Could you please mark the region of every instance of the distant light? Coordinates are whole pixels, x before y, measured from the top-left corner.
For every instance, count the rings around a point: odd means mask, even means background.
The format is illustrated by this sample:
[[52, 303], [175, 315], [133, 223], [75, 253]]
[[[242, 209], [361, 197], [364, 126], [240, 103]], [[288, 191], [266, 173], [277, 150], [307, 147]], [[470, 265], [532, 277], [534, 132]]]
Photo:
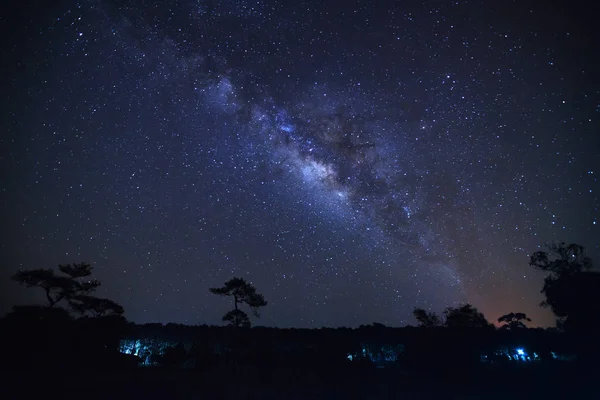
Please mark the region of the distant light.
[[523, 349], [516, 349], [517, 353], [517, 354], [522, 356], [526, 354], [525, 353]]

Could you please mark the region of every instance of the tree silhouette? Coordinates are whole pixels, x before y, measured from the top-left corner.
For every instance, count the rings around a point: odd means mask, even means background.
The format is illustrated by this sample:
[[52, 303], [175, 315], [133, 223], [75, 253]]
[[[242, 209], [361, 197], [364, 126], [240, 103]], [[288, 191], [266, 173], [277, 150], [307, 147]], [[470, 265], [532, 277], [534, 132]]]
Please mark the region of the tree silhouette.
[[123, 307], [117, 303], [109, 299], [80, 294], [72, 297], [69, 301], [69, 303], [72, 309], [82, 315], [88, 313], [95, 317], [99, 317], [113, 315], [122, 315], [124, 311]]
[[22, 270], [13, 275], [12, 279], [28, 287], [39, 287], [44, 290], [48, 303], [48, 308], [53, 308], [62, 301], [66, 301], [71, 309], [82, 316], [88, 314], [95, 317], [117, 315], [122, 315], [124, 311], [123, 307], [112, 300], [91, 296], [90, 294], [100, 286], [100, 281], [88, 278], [92, 275], [92, 267], [89, 263], [59, 264], [58, 269], [63, 274], [58, 274], [51, 269]]
[[260, 317], [258, 309], [267, 305], [263, 295], [258, 293], [252, 285], [242, 278], [235, 277], [224, 283], [224, 287], [218, 288], [209, 288], [211, 293], [223, 296], [231, 296], [234, 300], [234, 309], [226, 313], [222, 320], [229, 323], [229, 325], [236, 327], [250, 327], [251, 325], [249, 317], [245, 312], [239, 309], [239, 304], [245, 304], [249, 306], [254, 316], [258, 318]]
[[419, 322], [419, 326], [428, 328], [433, 327], [438, 327], [442, 325], [442, 319], [436, 314], [432, 312], [427, 312], [426, 310], [419, 308], [415, 308], [413, 311], [413, 315], [417, 320]]
[[59, 265], [59, 270], [65, 275], [57, 275], [53, 269], [42, 269], [26, 270], [20, 271], [13, 275], [12, 279], [28, 287], [39, 287], [43, 289], [49, 304], [50, 309], [63, 300], [66, 300], [70, 304], [77, 296], [86, 295], [95, 290], [101, 283], [96, 280], [81, 280], [90, 276], [92, 271], [91, 265], [86, 263], [80, 263], [74, 264]]
[[579, 272], [588, 271], [592, 268], [592, 260], [585, 255], [585, 247], [574, 243], [568, 245], [564, 242], [548, 245], [548, 251], [537, 251], [531, 256], [529, 265], [537, 269], [551, 273], [555, 275], [571, 274]]
[[541, 291], [547, 299], [540, 304], [544, 307], [549, 307], [558, 318], [558, 325], [569, 331], [580, 332], [589, 332], [600, 331], [600, 304], [598, 297], [600, 290], [600, 273], [592, 270], [592, 260], [585, 255], [585, 248], [577, 244], [568, 244], [562, 243], [549, 245], [547, 251], [538, 251], [530, 257], [530, 266], [549, 273], [545, 280]]
[[531, 319], [527, 317], [525, 313], [514, 313], [510, 313], [499, 317], [497, 321], [505, 323], [500, 329], [505, 329], [510, 330], [528, 328], [523, 321], [531, 322]]
[[465, 304], [458, 307], [449, 307], [444, 311], [445, 319], [445, 326], [451, 328], [478, 328], [491, 327], [492, 325], [488, 322], [483, 314], [470, 304]]

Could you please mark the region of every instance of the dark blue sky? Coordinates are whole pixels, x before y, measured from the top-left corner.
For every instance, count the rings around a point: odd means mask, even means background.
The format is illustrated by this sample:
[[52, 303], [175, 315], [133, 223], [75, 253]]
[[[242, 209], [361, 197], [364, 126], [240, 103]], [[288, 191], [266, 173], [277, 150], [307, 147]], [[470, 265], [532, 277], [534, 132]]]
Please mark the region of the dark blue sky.
[[506, 312], [526, 312], [538, 324], [552, 324], [550, 312], [539, 308], [543, 275], [528, 267], [528, 255], [550, 241], [580, 242], [597, 261], [600, 254], [598, 179], [600, 173], [598, 40], [589, 11], [572, 2], [561, 7], [531, 2], [480, 2], [262, 1], [96, 1], [39, 6], [25, 4], [3, 11], [0, 157], [2, 222], [0, 294], [3, 313], [16, 303], [42, 300], [7, 278], [19, 268], [49, 268], [61, 263], [90, 261], [103, 285], [100, 293], [123, 304], [129, 320], [217, 324], [229, 303], [207, 292], [236, 274], [253, 282], [269, 302], [259, 323], [272, 326], [355, 326], [376, 321], [395, 326], [414, 323], [410, 313], [415, 305], [437, 311], [460, 302], [471, 302], [493, 320]]

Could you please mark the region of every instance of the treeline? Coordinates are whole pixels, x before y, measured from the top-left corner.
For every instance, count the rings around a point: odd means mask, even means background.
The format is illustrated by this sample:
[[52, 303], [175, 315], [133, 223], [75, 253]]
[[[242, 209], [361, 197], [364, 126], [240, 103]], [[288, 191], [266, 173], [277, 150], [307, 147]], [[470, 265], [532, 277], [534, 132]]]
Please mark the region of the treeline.
[[137, 325], [125, 321], [123, 307], [111, 300], [93, 296], [101, 282], [91, 278], [92, 268], [87, 263], [60, 265], [58, 271], [47, 269], [19, 271], [11, 278], [20, 284], [43, 291], [48, 304], [37, 306], [17, 306], [0, 321], [0, 330], [5, 338], [2, 344], [2, 366], [9, 369], [56, 369], [60, 367], [114, 368], [150, 365], [168, 368], [205, 368], [251, 366], [268, 368], [300, 368], [306, 370], [389, 367], [407, 368], [411, 370], [446, 371], [455, 368], [523, 363], [546, 364], [568, 359], [588, 365], [595, 363], [600, 355], [600, 346], [596, 339], [600, 331], [600, 274], [592, 270], [592, 263], [580, 245], [559, 243], [531, 255], [530, 266], [548, 273], [541, 291], [546, 299], [541, 305], [552, 309], [558, 320], [557, 329], [526, 329], [530, 320], [524, 313], [512, 312], [497, 318], [502, 328], [498, 329], [470, 304], [448, 307], [441, 315], [417, 307], [413, 313], [419, 327], [389, 328], [377, 323], [355, 329], [284, 329], [252, 327], [250, 317], [242, 308], [249, 309], [255, 318], [259, 318], [259, 309], [267, 306], [267, 301], [251, 284], [241, 278], [233, 278], [218, 288], [210, 288], [210, 293], [233, 299], [233, 309], [223, 316], [224, 327], [149, 324]]
[[[151, 324], [139, 325], [125, 322], [122, 317], [72, 318], [57, 310], [28, 309], [30, 317], [21, 319], [22, 311], [13, 313], [0, 322], [0, 327], [5, 339], [2, 343], [2, 366], [14, 370], [66, 371], [74, 369], [131, 369], [143, 366], [156, 368], [181, 369], [203, 371], [251, 369], [266, 371], [287, 370], [299, 373], [337, 370], [340, 374], [372, 370], [377, 368], [398, 369], [410, 374], [437, 374], [442, 375], [489, 366], [517, 367], [562, 364], [568, 361], [586, 365], [595, 364], [600, 354], [595, 343], [555, 329], [518, 329], [423, 327], [392, 328], [377, 324], [356, 328], [286, 329], [259, 327], [248, 328]], [[31, 318], [35, 311], [40, 313], [37, 318]]]
[[178, 368], [193, 368], [198, 369], [244, 365], [267, 368], [326, 368], [408, 368], [412, 370], [446, 370], [459, 367], [478, 367], [483, 364], [510, 365], [529, 363], [553, 363], [571, 359], [588, 345], [554, 329], [532, 329], [502, 330], [491, 328], [475, 328], [415, 327], [393, 328], [378, 323], [357, 328], [286, 329], [259, 327], [240, 329], [227, 327], [148, 324], [128, 326], [126, 337], [121, 343], [121, 351], [135, 356], [139, 364]]

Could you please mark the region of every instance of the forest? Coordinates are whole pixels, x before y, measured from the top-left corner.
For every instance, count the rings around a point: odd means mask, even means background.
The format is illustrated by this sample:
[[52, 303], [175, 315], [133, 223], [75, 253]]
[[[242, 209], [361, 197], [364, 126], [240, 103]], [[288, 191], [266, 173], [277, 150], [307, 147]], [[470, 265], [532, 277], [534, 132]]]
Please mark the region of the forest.
[[[545, 297], [542, 307], [549, 307], [557, 317], [557, 326], [552, 328], [528, 328], [529, 318], [521, 312], [512, 312], [497, 318], [498, 327], [491, 323], [471, 304], [447, 307], [441, 315], [422, 309], [413, 309], [416, 326], [388, 327], [379, 323], [353, 328], [286, 329], [252, 326], [252, 321], [268, 303], [258, 290], [242, 278], [232, 278], [221, 287], [207, 289], [233, 304], [233, 308], [223, 316], [224, 326], [191, 326], [176, 324], [136, 324], [125, 319], [123, 307], [111, 300], [92, 295], [101, 283], [91, 278], [93, 268], [87, 263], [60, 265], [57, 269], [20, 270], [11, 277], [15, 282], [44, 292], [48, 304], [17, 306], [0, 321], [0, 331], [4, 333], [2, 369], [15, 376], [14, 383], [39, 375], [45, 384], [29, 390], [46, 390], [47, 385], [61, 387], [66, 394], [84, 390], [82, 383], [113, 376], [113, 383], [118, 390], [146, 390], [164, 378], [207, 383], [203, 389], [182, 385], [187, 390], [204, 390], [227, 399], [244, 389], [246, 398], [264, 388], [317, 387], [321, 393], [335, 382], [377, 382], [378, 391], [390, 385], [385, 394], [402, 390], [424, 390], [425, 381], [472, 388], [497, 387], [499, 394], [507, 388], [555, 379], [563, 384], [595, 373], [600, 350], [597, 338], [600, 331], [600, 306], [596, 300], [600, 287], [600, 274], [593, 269], [592, 262], [581, 245], [560, 243], [533, 254], [530, 260], [530, 267], [548, 272], [541, 290]], [[351, 388], [352, 393], [371, 393], [370, 385]]]

